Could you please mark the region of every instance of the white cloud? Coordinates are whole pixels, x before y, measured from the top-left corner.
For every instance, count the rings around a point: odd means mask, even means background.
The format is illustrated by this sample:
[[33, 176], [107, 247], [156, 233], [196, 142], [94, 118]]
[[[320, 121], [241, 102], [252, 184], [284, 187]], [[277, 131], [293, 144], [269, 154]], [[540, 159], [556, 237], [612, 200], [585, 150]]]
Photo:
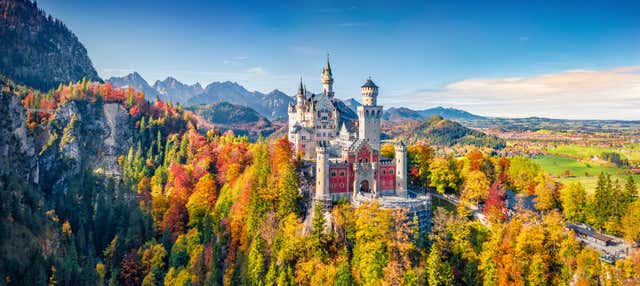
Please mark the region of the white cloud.
[[261, 67], [251, 67], [253, 68], [249, 68], [246, 72], [252, 75], [257, 76], [263, 76], [267, 75], [267, 71], [263, 68]]
[[235, 66], [240, 65], [245, 61], [248, 60], [248, 57], [246, 56], [237, 56], [229, 59], [225, 59], [223, 60], [223, 64], [227, 65], [231, 65]]
[[640, 120], [640, 66], [632, 66], [601, 70], [570, 70], [552, 74], [546, 74], [528, 77], [486, 78], [472, 78], [451, 83], [438, 90], [418, 91], [412, 94], [413, 104], [421, 108], [442, 105], [455, 107], [482, 114], [492, 116], [521, 117], [526, 116], [540, 116], [558, 118], [591, 119], [619, 119]]

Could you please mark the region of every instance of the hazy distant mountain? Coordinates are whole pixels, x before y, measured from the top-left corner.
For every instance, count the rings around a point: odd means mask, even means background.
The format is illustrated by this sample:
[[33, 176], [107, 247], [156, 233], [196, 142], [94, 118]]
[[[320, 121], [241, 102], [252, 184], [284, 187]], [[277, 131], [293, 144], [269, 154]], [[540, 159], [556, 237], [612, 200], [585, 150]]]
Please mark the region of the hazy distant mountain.
[[187, 108], [202, 116], [205, 119], [212, 123], [217, 124], [233, 125], [236, 124], [254, 124], [257, 126], [269, 127], [271, 124], [268, 119], [251, 108], [226, 102], [220, 102], [212, 104], [194, 105]]
[[153, 86], [153, 88], [159, 95], [160, 99], [171, 102], [184, 104], [191, 98], [196, 95], [201, 94], [204, 90], [200, 84], [198, 83], [191, 85], [187, 85], [179, 81], [172, 77], [168, 77], [162, 81], [156, 81]]
[[417, 111], [408, 108], [402, 107], [399, 108], [391, 107], [384, 112], [383, 117], [384, 120], [396, 122], [408, 120], [421, 120], [425, 118]]
[[279, 90], [275, 90], [267, 94], [256, 91], [251, 92], [247, 90], [242, 86], [235, 82], [226, 81], [224, 82], [213, 82], [206, 87], [203, 93], [192, 97], [187, 103], [188, 105], [203, 104], [209, 104], [219, 102], [227, 102], [241, 105], [249, 107], [255, 110], [261, 114], [271, 119], [286, 118], [288, 105], [293, 99]]
[[453, 120], [479, 120], [486, 119], [486, 117], [481, 116], [473, 114], [463, 110], [452, 108], [435, 107], [430, 109], [420, 110], [416, 111], [424, 118], [428, 118], [434, 115], [438, 115], [445, 118]]
[[187, 106], [202, 104], [211, 104], [221, 102], [227, 102], [244, 106], [249, 107], [266, 117], [270, 119], [283, 119], [287, 117], [287, 111], [288, 105], [293, 99], [277, 89], [265, 94], [257, 91], [249, 91], [237, 83], [228, 81], [211, 83], [204, 88], [198, 83], [192, 85], [188, 85], [181, 82], [172, 77], [168, 77], [162, 81], [157, 81], [151, 87], [146, 80], [140, 76], [136, 71], [123, 77], [113, 77], [107, 80], [117, 87], [132, 87], [139, 91], [144, 92], [145, 96], [148, 100], [152, 100], [157, 96], [162, 100], [181, 104]]
[[89, 57], [85, 48], [75, 35], [60, 21], [40, 10], [35, 1], [16, 0], [12, 1], [0, 1], [1, 10], [0, 21], [0, 73], [20, 84], [24, 84], [45, 91], [56, 87], [61, 83], [75, 82], [85, 78], [89, 80], [101, 81]]
[[112, 77], [107, 80], [107, 82], [111, 82], [114, 87], [132, 87], [138, 91], [143, 92], [147, 100], [152, 100], [159, 95], [157, 91], [152, 87], [148, 83], [141, 75], [136, 72], [134, 72], [122, 77]]
[[249, 107], [225, 102], [219, 102], [212, 104], [208, 104], [194, 105], [186, 108], [201, 116], [204, 119], [213, 124], [215, 129], [223, 132], [231, 129], [235, 134], [242, 135], [247, 135], [250, 139], [254, 140], [261, 136], [267, 137], [281, 127], [275, 126], [264, 116]]
[[357, 121], [358, 119], [357, 113], [357, 109], [353, 109], [349, 106], [354, 102], [346, 101], [337, 101], [336, 107], [340, 112], [341, 116], [346, 120], [353, 120]]
[[497, 149], [505, 147], [505, 141], [494, 136], [486, 135], [485, 133], [465, 127], [459, 123], [442, 117], [438, 115], [434, 115], [426, 119], [418, 121], [413, 120], [387, 127], [383, 131], [386, 136], [390, 138], [401, 138], [410, 144], [426, 139], [430, 144], [440, 146], [452, 146], [457, 144], [464, 145], [471, 145], [494, 148]]
[[488, 119], [485, 117], [473, 114], [466, 111], [453, 108], [448, 108], [438, 107], [421, 110], [414, 110], [404, 107], [396, 108], [392, 107], [385, 110], [383, 117], [384, 120], [395, 122], [399, 122], [407, 120], [421, 120], [426, 119], [434, 115], [440, 116], [444, 118], [456, 121], [479, 120]]
[[362, 104], [353, 98], [349, 98], [349, 99], [343, 101], [345, 104], [347, 106], [355, 113], [357, 114], [357, 107], [361, 105]]

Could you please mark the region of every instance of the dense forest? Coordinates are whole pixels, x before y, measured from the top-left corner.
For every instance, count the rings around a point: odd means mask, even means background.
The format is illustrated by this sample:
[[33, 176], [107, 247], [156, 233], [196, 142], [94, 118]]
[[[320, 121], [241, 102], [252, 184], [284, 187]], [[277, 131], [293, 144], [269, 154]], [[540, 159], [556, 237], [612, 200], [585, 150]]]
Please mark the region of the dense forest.
[[[409, 147], [411, 184], [459, 196], [463, 203], [455, 210], [435, 206], [431, 232], [421, 237], [414, 222], [402, 212], [384, 209], [373, 203], [354, 208], [347, 202], [338, 202], [331, 210], [313, 206], [300, 187], [299, 166], [286, 139], [250, 143], [246, 137], [212, 131], [197, 132], [198, 117], [182, 108], [158, 101], [148, 102], [141, 93], [84, 80], [42, 93], [2, 79], [2, 113], [13, 114], [2, 121], [3, 145], [10, 149], [3, 153], [0, 234], [3, 284], [13, 285], [427, 285], [575, 285], [628, 284], [639, 279], [640, 257], [636, 252], [612, 265], [599, 261], [597, 252], [583, 247], [565, 227], [565, 221], [587, 221], [604, 230], [625, 235], [631, 241], [640, 239], [637, 228], [624, 229], [624, 225], [637, 226], [638, 209], [637, 190], [632, 180], [623, 187], [602, 175], [602, 187], [593, 195], [586, 195], [580, 186], [557, 184], [528, 158], [500, 158], [474, 151], [461, 158], [436, 157], [430, 145], [418, 144]], [[108, 125], [110, 118], [100, 112], [117, 107], [124, 111], [122, 154], [110, 153], [100, 139], [97, 121]], [[508, 188], [523, 194], [536, 194], [536, 211], [521, 211], [506, 217], [504, 191]], [[465, 205], [486, 202], [487, 226], [472, 219]], [[115, 155], [116, 168], [99, 163]], [[34, 157], [41, 174], [33, 172]], [[73, 106], [73, 113], [65, 114]]]

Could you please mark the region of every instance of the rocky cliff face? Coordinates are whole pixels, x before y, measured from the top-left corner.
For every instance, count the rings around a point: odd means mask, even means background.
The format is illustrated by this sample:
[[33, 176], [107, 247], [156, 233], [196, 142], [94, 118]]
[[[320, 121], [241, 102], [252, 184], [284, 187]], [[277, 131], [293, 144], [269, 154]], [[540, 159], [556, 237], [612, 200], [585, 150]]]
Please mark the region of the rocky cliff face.
[[56, 112], [53, 120], [49, 123], [48, 134], [48, 142], [43, 146], [38, 159], [41, 174], [42, 186], [50, 186], [52, 190], [43, 190], [53, 192], [66, 190], [71, 178], [85, 170], [92, 171], [97, 174], [103, 174], [109, 176], [117, 176], [121, 175], [121, 169], [118, 165], [118, 156], [125, 155], [131, 144], [132, 132], [129, 126], [129, 116], [121, 105], [116, 103], [100, 104], [94, 104], [84, 101], [69, 101], [59, 108]]
[[[35, 149], [33, 140], [28, 131], [25, 121], [24, 109], [18, 97], [0, 90], [0, 121], [0, 175], [5, 175], [15, 173], [26, 181], [37, 180], [36, 172]], [[2, 182], [0, 182], [0, 187], [4, 187]]]
[[49, 16], [37, 7], [36, 3], [26, 0], [0, 1], [0, 72], [19, 83], [43, 90], [47, 90], [56, 87], [61, 83], [80, 80], [84, 77], [90, 80], [100, 80], [100, 79], [89, 58], [86, 50], [75, 35], [60, 21]]

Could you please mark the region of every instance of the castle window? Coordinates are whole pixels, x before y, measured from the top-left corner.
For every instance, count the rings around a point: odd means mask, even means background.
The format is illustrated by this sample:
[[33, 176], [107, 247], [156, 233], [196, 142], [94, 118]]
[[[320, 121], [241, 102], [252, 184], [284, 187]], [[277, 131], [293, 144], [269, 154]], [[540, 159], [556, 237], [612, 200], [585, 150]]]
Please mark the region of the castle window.
[[332, 177], [335, 177], [336, 176], [336, 172], [334, 171], [332, 171], [331, 174]]
[[333, 190], [335, 188], [335, 184], [332, 184], [331, 187]]
[[386, 175], [386, 170], [383, 170], [382, 173], [384, 175]]
[[345, 176], [345, 172], [344, 171], [340, 171], [340, 176], [343, 177]]
[[344, 188], [344, 184], [342, 182], [340, 185], [340, 188]]

